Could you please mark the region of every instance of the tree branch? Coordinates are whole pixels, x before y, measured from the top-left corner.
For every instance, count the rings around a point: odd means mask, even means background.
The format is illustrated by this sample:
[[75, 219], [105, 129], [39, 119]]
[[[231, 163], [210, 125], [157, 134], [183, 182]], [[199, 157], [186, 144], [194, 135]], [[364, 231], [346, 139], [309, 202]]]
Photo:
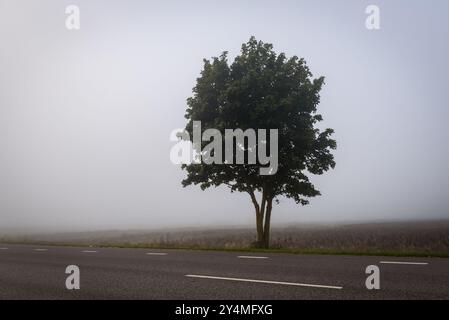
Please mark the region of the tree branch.
[[256, 214], [260, 214], [260, 207], [257, 201], [256, 197], [254, 193], [254, 191], [250, 190], [246, 191], [250, 194], [252, 201], [256, 210]]
[[266, 191], [264, 187], [262, 194], [261, 207], [260, 212], [262, 221], [262, 223], [265, 217], [266, 203], [267, 203], [266, 200]]

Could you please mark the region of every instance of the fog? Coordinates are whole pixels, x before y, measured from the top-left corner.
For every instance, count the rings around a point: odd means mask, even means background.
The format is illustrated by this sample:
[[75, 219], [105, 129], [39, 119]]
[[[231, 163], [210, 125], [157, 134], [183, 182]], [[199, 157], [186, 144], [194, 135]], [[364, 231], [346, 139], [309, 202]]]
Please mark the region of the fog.
[[[255, 218], [249, 195], [230, 193], [225, 187], [203, 191], [198, 187], [182, 188], [181, 181], [186, 174], [170, 161], [170, 149], [175, 144], [168, 139], [172, 130], [184, 127], [186, 103], [202, 67], [202, 59], [218, 55], [226, 49], [232, 58], [239, 53], [240, 45], [254, 35], [258, 40], [273, 43], [276, 51], [305, 58], [315, 77], [326, 76], [319, 112], [324, 116], [323, 126], [335, 129], [338, 149], [335, 153], [337, 168], [322, 176], [310, 178], [322, 194], [304, 208], [284, 198], [273, 210], [273, 225], [289, 223], [449, 218], [449, 149], [448, 68], [449, 1], [375, 1], [381, 11], [381, 30], [369, 30], [365, 26], [367, 1], [354, 0], [338, 1], [121, 1], [102, 0], [44, 1], [0, 0], [0, 228], [69, 229], [108, 229], [253, 225]], [[69, 31], [65, 26], [65, 7], [71, 3], [80, 7], [81, 29]]]

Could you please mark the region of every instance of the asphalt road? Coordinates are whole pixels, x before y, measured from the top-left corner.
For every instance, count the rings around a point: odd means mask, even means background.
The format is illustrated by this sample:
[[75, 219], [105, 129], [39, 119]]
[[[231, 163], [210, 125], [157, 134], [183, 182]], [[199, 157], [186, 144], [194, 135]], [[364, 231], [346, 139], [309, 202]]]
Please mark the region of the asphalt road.
[[[0, 244], [0, 299], [187, 299], [191, 300], [202, 299], [226, 300], [231, 299], [259, 299], [263, 300], [284, 299], [449, 299], [449, 259], [437, 259], [343, 256], [292, 255], [288, 254], [242, 254], [225, 252], [97, 248], [50, 247]], [[380, 290], [367, 290], [365, 283], [367, 276], [365, 270], [368, 265], [377, 265], [380, 269]], [[77, 265], [80, 270], [80, 290], [67, 290], [65, 283], [68, 276], [65, 272], [68, 265]]]

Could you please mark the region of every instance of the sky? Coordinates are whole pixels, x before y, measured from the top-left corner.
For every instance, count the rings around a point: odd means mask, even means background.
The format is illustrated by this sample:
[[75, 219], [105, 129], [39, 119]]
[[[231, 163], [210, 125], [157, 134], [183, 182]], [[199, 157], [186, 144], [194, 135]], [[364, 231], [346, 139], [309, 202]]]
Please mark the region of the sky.
[[[0, 0], [0, 228], [81, 229], [85, 230], [206, 226], [252, 226], [256, 219], [248, 194], [231, 194], [225, 187], [203, 191], [198, 187], [182, 188], [181, 181], [186, 174], [170, 161], [170, 133], [175, 129], [184, 127], [186, 104], [202, 68], [203, 60], [227, 51], [232, 59], [237, 55], [242, 44], [252, 36], [273, 44], [276, 51], [304, 58], [315, 77], [326, 76], [318, 110], [324, 116], [323, 126], [333, 128], [338, 145], [335, 171], [310, 178], [322, 195], [303, 207], [283, 198], [274, 209], [272, 225], [290, 223], [428, 219], [449, 218], [449, 143], [448, 106], [449, 2], [445, 0], [341, 1], [209, 1], [17, 0]], [[80, 30], [66, 30], [66, 5], [77, 5], [80, 10]], [[365, 25], [367, 5], [380, 7], [380, 30], [368, 30]]]

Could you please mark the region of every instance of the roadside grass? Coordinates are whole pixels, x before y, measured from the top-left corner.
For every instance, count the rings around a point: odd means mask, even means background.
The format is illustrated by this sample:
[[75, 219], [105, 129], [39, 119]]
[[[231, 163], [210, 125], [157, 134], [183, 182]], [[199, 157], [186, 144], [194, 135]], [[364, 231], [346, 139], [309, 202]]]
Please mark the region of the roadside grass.
[[0, 239], [0, 244], [32, 245], [87, 248], [85, 247], [108, 248], [148, 249], [165, 250], [178, 250], [201, 251], [214, 251], [244, 253], [278, 253], [287, 254], [310, 255], [336, 255], [357, 256], [410, 257], [433, 258], [449, 258], [449, 252], [440, 252], [400, 251], [391, 251], [372, 249], [346, 249], [324, 248], [282, 248], [262, 249], [247, 247], [238, 247], [226, 248], [199, 246], [191, 245], [193, 246], [164, 245], [125, 243], [119, 244], [97, 243], [93, 244], [77, 243], [65, 243], [38, 241], [10, 241]]

